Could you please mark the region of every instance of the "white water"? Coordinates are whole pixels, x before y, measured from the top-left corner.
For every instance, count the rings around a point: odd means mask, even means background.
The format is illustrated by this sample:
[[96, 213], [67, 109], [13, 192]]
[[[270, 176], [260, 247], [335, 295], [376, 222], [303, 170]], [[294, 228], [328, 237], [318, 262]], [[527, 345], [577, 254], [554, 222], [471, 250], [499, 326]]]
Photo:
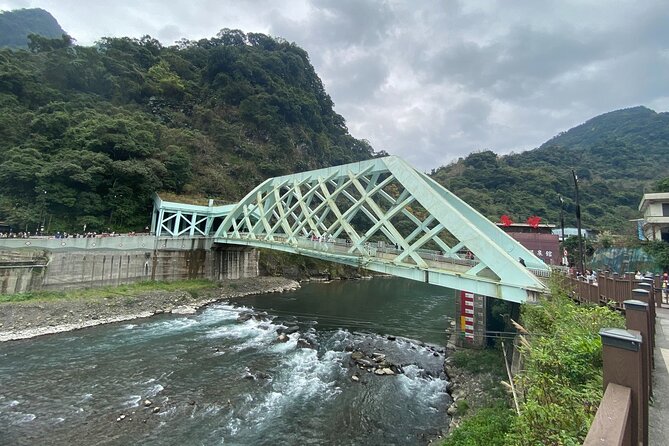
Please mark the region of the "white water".
[[[276, 343], [277, 329], [291, 324], [276, 320], [235, 322], [242, 308], [221, 303], [191, 316], [172, 316], [117, 324], [0, 345], [0, 445], [66, 444], [208, 444], [291, 444], [425, 444], [425, 437], [448, 425], [446, 380], [426, 376], [426, 371], [437, 376], [443, 360], [429, 348], [400, 339], [392, 341], [371, 332], [359, 333], [340, 328], [323, 328], [312, 321], [299, 321], [300, 330], [287, 343]], [[352, 381], [347, 346], [386, 354], [395, 364], [403, 364], [404, 374], [380, 377], [362, 371], [360, 384]], [[317, 342], [318, 349], [298, 349], [296, 340], [302, 335]], [[152, 400], [151, 407], [144, 407], [144, 399]]]

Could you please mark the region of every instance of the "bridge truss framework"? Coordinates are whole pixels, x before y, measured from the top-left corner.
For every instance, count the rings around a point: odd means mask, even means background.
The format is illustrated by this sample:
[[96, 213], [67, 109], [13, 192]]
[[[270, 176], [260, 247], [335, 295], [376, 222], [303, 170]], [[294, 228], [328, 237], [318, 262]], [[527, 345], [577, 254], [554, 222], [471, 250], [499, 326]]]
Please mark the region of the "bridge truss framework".
[[[542, 261], [470, 206], [430, 178], [396, 157], [387, 157], [268, 179], [254, 189], [238, 203], [224, 206], [199, 206], [163, 201], [155, 196], [152, 231], [157, 237], [212, 237], [216, 243], [254, 246], [301, 254], [452, 288], [517, 302], [531, 301], [547, 288], [539, 278], [548, 276], [551, 272]], [[526, 267], [518, 261], [522, 257]]]

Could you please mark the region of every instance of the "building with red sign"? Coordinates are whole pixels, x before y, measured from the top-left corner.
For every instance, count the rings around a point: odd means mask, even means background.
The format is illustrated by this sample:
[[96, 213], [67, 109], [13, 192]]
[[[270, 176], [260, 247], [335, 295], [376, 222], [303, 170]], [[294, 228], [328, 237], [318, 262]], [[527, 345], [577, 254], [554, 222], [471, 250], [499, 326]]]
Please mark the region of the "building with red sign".
[[502, 223], [497, 223], [498, 227], [508, 234], [548, 265], [560, 265], [562, 258], [562, 254], [559, 247], [559, 236], [551, 232], [556, 225], [540, 224], [535, 227], [526, 223], [513, 223], [506, 225]]

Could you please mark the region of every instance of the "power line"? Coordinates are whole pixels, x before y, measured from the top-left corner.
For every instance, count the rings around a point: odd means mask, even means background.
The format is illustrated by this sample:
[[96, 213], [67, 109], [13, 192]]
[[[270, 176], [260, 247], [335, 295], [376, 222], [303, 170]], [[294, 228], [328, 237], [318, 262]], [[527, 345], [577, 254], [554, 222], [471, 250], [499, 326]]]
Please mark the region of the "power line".
[[[346, 324], [350, 327], [376, 329], [382, 328], [391, 332], [400, 330], [409, 331], [419, 331], [423, 333], [447, 335], [460, 334], [465, 332], [448, 329], [443, 330], [425, 327], [417, 330], [415, 325], [401, 324], [386, 324], [367, 320], [338, 316], [313, 313], [293, 312], [271, 309], [269, 310], [261, 310], [269, 315], [282, 316], [291, 316], [295, 318], [297, 323], [317, 322]], [[518, 332], [487, 330], [478, 335], [485, 338], [506, 339], [514, 339], [518, 334]], [[241, 313], [245, 311], [236, 307], [232, 309], [220, 308], [216, 309], [237, 313]], [[526, 334], [526, 336], [548, 336], [545, 334]], [[290, 323], [290, 321], [281, 321], [286, 322]]]

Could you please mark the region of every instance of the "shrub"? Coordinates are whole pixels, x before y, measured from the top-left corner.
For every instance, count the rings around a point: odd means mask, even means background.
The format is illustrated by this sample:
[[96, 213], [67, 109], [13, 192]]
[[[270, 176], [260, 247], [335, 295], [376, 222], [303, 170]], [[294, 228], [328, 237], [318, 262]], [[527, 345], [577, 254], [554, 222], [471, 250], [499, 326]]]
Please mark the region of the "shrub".
[[509, 409], [502, 407], [480, 409], [475, 415], [465, 419], [459, 427], [451, 433], [447, 439], [443, 442], [442, 446], [505, 446], [505, 435], [512, 420], [512, 413]]
[[582, 444], [602, 397], [602, 367], [600, 329], [607, 327], [624, 327], [624, 321], [621, 315], [606, 307], [578, 305], [569, 298], [564, 291], [553, 285], [551, 296], [534, 305], [523, 305], [522, 318], [525, 328], [532, 334], [528, 336], [529, 344], [523, 348], [525, 369], [517, 376], [517, 387], [522, 396], [520, 415], [514, 419], [507, 435], [507, 444], [520, 445], [572, 445]]

